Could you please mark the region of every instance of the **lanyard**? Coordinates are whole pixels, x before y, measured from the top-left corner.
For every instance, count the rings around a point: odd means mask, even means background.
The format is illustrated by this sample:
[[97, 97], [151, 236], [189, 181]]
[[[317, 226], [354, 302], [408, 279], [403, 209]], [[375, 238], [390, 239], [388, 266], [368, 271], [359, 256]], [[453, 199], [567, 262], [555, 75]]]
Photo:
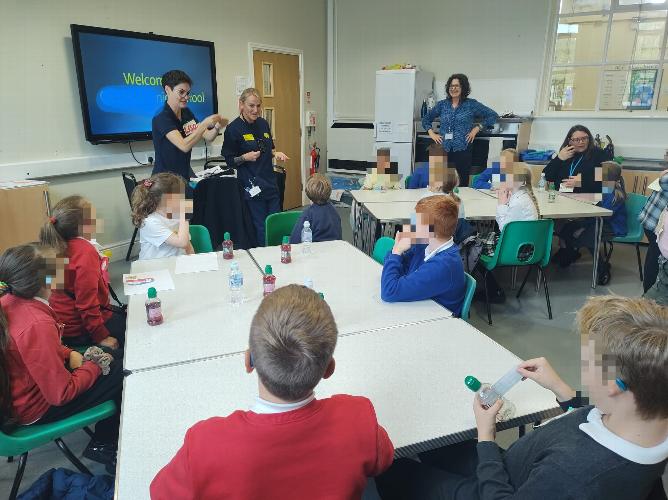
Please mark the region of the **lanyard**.
[[[583, 156], [576, 162], [572, 162], [571, 165], [569, 173], [569, 176], [572, 177], [575, 171], [579, 165], [582, 160]], [[575, 163], [575, 165], [572, 164]]]

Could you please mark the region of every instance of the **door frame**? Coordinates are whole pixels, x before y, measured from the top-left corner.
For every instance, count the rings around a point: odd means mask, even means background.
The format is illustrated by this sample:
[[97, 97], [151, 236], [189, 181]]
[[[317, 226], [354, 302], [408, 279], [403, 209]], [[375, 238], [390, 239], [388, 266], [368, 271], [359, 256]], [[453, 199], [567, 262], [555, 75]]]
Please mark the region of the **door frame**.
[[257, 50], [298, 56], [299, 66], [299, 90], [300, 94], [299, 101], [300, 147], [300, 163], [299, 161], [301, 191], [302, 205], [307, 205], [307, 200], [304, 189], [305, 185], [305, 174], [304, 165], [306, 152], [305, 147], [305, 143], [306, 133], [304, 119], [304, 77], [303, 60], [304, 58], [302, 50], [252, 42], [248, 42], [248, 49], [249, 77], [248, 81], [250, 87], [255, 87], [254, 74], [253, 52]]

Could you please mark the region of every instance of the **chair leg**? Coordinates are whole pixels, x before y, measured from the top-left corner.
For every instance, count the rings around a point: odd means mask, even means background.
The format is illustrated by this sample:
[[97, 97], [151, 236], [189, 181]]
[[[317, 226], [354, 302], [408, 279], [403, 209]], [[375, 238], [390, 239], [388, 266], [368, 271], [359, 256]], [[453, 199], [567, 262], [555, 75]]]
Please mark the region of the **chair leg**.
[[544, 269], [543, 269], [539, 267], [539, 273], [542, 274], [543, 280], [546, 299], [549, 319], [552, 320], [553, 318], [551, 309], [551, 305], [550, 301], [549, 294], [547, 279]]
[[89, 469], [84, 465], [81, 462], [71, 451], [66, 445], [61, 437], [54, 440], [57, 445], [66, 457], [81, 473], [85, 474], [92, 475]]
[[516, 298], [519, 298], [527, 281], [531, 271], [532, 267], [530, 265], [526, 274], [521, 285], [521, 286], [516, 295]]
[[130, 260], [130, 257], [133, 246], [138, 232], [138, 228], [136, 227], [135, 226], [133, 233], [128, 250], [126, 256], [125, 260], [128, 261]]
[[95, 436], [93, 431], [88, 427], [84, 427], [83, 429], [90, 438], [93, 439], [94, 437]]
[[488, 324], [492, 326], [491, 309], [489, 297], [489, 292], [487, 284], [487, 276], [489, 271], [485, 270], [484, 274], [483, 275], [483, 282], [485, 294], [486, 304], [487, 313], [488, 317]]
[[644, 278], [643, 274], [643, 270], [641, 260], [640, 252], [639, 243], [635, 243], [637, 258], [640, 280], [642, 282]]
[[22, 478], [24, 473], [28, 455], [28, 451], [20, 456], [19, 461], [18, 468], [14, 480], [9, 498], [11, 500], [15, 500], [18, 494], [19, 489]]
[[7, 463], [12, 463], [14, 459], [14, 457], [12, 456], [8, 456], [7, 459]]

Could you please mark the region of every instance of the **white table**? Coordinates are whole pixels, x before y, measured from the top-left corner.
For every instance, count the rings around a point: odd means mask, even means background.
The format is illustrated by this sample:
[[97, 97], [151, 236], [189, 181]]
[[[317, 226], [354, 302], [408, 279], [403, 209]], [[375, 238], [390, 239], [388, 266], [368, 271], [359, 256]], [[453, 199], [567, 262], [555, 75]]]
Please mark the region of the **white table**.
[[[340, 336], [335, 353], [336, 370], [332, 377], [318, 385], [316, 393], [320, 398], [339, 393], [363, 395], [373, 401], [379, 421], [386, 429], [395, 446], [397, 458], [474, 438], [475, 423], [472, 407], [473, 394], [464, 386], [464, 376], [471, 374], [483, 381], [493, 382], [519, 361], [517, 357], [462, 320], [448, 319], [379, 331]], [[125, 379], [116, 491], [117, 499], [148, 498], [148, 488], [154, 476], [173, 456], [182, 444], [186, 430], [198, 421], [217, 415], [227, 415], [235, 410], [250, 408], [257, 393], [256, 375], [245, 373], [243, 354], [236, 354], [194, 363], [135, 373]], [[552, 393], [529, 381], [523, 381], [506, 395], [517, 407], [515, 418], [499, 425], [499, 429], [511, 428], [547, 418], [560, 413]]]
[[453, 313], [431, 300], [415, 302], [391, 303], [383, 302], [380, 296], [382, 266], [350, 244], [340, 241], [312, 243], [312, 255], [303, 255], [301, 245], [292, 245], [292, 263], [283, 265], [280, 261], [280, 247], [252, 248], [249, 252], [263, 270], [266, 264], [272, 265], [277, 287], [293, 283], [303, 284], [306, 278], [312, 278], [316, 292], [322, 292], [334, 315], [340, 334], [380, 329], [417, 322], [451, 317]]
[[231, 306], [228, 279], [230, 260], [223, 260], [222, 253], [218, 253], [219, 271], [182, 274], [174, 274], [176, 257], [133, 262], [132, 272], [143, 272], [168, 268], [174, 281], [175, 290], [159, 291], [165, 321], [162, 325], [150, 326], [146, 323], [145, 295], [134, 295], [129, 298], [124, 368], [133, 371], [246, 350], [248, 343], [249, 326], [262, 298], [262, 276], [252, 260], [244, 250], [235, 250], [234, 255], [244, 276], [244, 303], [237, 307]]

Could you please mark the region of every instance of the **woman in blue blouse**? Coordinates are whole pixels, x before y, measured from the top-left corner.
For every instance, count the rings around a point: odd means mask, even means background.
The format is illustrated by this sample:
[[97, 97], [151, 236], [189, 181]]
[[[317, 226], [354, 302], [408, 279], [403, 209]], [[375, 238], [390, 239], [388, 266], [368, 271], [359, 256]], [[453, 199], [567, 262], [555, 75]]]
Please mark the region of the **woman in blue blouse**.
[[[471, 89], [468, 79], [465, 74], [452, 74], [446, 84], [448, 97], [440, 102], [428, 113], [422, 118], [422, 126], [427, 130], [429, 135], [436, 143], [441, 144], [448, 155], [448, 163], [454, 163], [460, 179], [461, 186], [468, 186], [469, 176], [472, 160], [472, 143], [478, 133], [485, 128], [492, 127], [499, 117], [497, 113], [474, 99], [468, 98]], [[438, 134], [432, 130], [432, 123], [436, 117], [440, 117], [440, 125]]]

